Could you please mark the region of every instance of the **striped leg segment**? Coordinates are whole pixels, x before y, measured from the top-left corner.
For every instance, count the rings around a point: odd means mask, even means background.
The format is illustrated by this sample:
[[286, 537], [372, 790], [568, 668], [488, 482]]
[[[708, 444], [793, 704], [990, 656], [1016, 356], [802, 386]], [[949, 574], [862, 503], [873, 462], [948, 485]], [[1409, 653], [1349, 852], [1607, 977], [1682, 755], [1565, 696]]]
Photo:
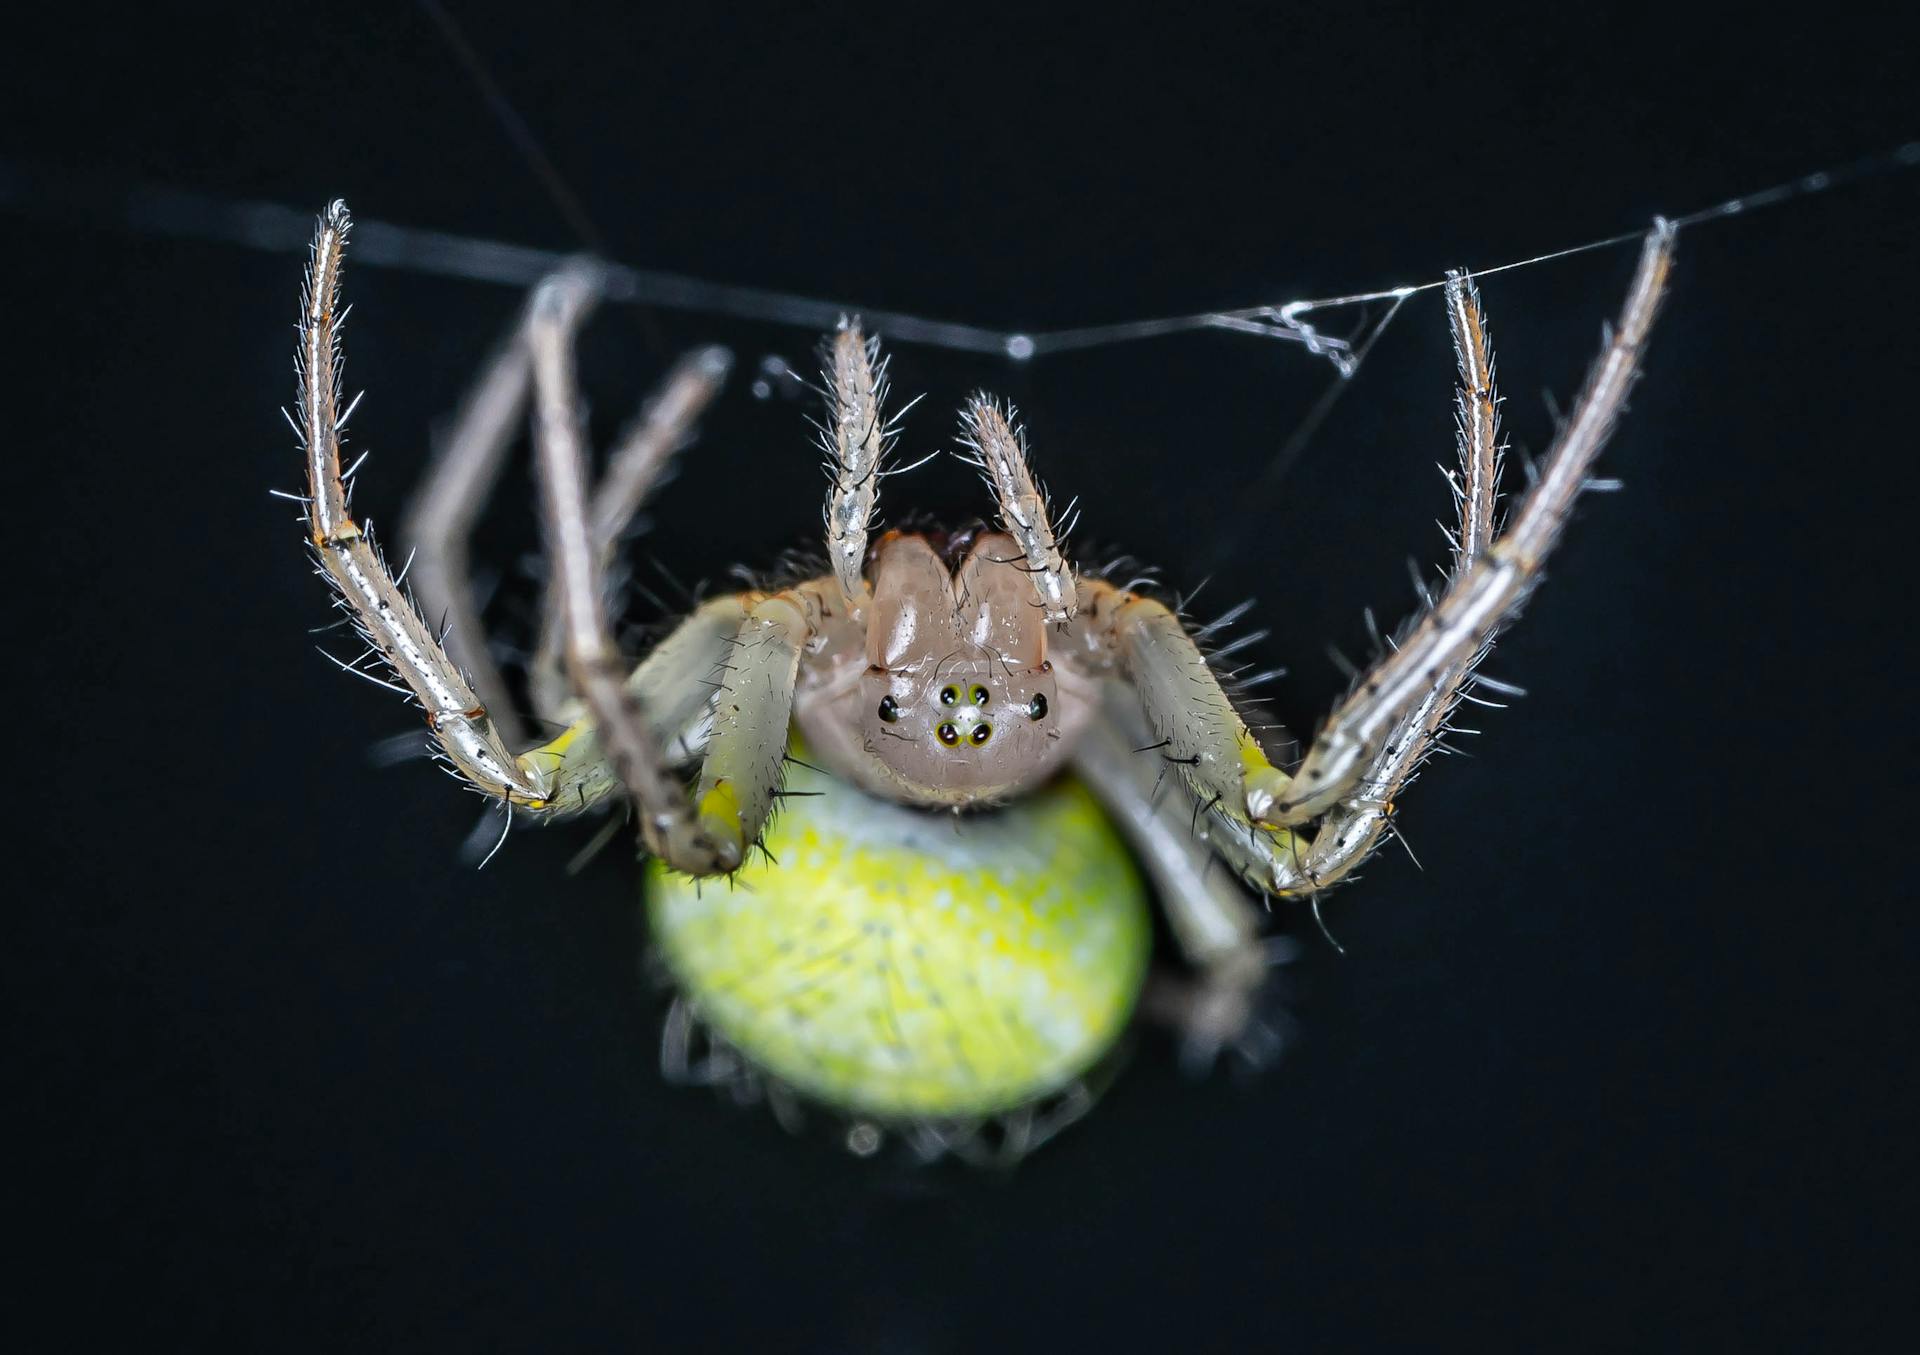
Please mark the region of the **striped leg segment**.
[[475, 523], [494, 489], [524, 421], [530, 387], [525, 311], [493, 354], [457, 412], [403, 521], [401, 534], [412, 559], [407, 577], [426, 616], [442, 619], [443, 641], [451, 658], [467, 674], [507, 740], [516, 745], [526, 742], [526, 732], [512, 704], [508, 688], [487, 647], [469, 567], [469, 546]]
[[313, 242], [300, 323], [298, 419], [307, 471], [307, 521], [310, 543], [322, 571], [374, 654], [382, 658], [422, 709], [439, 750], [462, 777], [482, 792], [511, 804], [541, 811], [550, 807], [554, 785], [540, 767], [516, 759], [476, 692], [390, 572], [370, 536], [351, 516], [341, 462], [341, 406], [343, 358], [339, 340], [341, 279], [351, 221], [344, 203], [335, 201], [320, 220]]
[[[718, 346], [698, 349], [682, 357], [615, 447], [591, 495], [589, 513], [596, 568], [603, 591], [603, 606], [615, 603], [609, 584], [620, 541], [666, 474], [676, 453], [692, 438], [698, 420], [718, 394], [731, 367], [731, 353]], [[536, 711], [547, 720], [565, 720], [571, 695], [566, 676], [559, 577], [556, 573], [550, 578], [543, 629], [532, 661], [529, 685]]]
[[534, 440], [543, 516], [561, 610], [560, 627], [568, 676], [593, 719], [595, 739], [637, 806], [642, 838], [649, 850], [677, 869], [710, 875], [729, 869], [738, 861], [698, 823], [627, 681], [628, 669], [611, 640], [606, 615], [589, 508], [582, 412], [573, 375], [573, 340], [586, 305], [586, 289], [564, 274], [542, 284], [533, 301], [529, 339], [535, 390]]
[[979, 469], [995, 494], [1004, 530], [1018, 543], [1040, 607], [1049, 623], [1064, 623], [1073, 619], [1078, 605], [1076, 583], [1053, 526], [1046, 495], [1033, 476], [1024, 431], [1018, 426], [1014, 409], [980, 393], [970, 400], [962, 416], [962, 439], [970, 454], [968, 461]]
[[[1334, 715], [1265, 823], [1253, 823], [1214, 809], [1208, 834], [1246, 880], [1273, 895], [1309, 894], [1336, 882], [1369, 857], [1391, 824], [1395, 801], [1433, 751], [1500, 628], [1517, 614], [1561, 530], [1632, 384], [1671, 264], [1674, 229], [1663, 221], [1648, 235], [1624, 309], [1573, 410], [1506, 531], [1499, 533], [1496, 518], [1500, 456], [1492, 351], [1477, 293], [1467, 277], [1450, 275], [1446, 295], [1460, 372], [1458, 419], [1460, 468], [1451, 475], [1459, 518], [1447, 587], [1438, 602], [1360, 682]], [[1309, 841], [1280, 826], [1317, 817], [1321, 820]]]
[[843, 319], [839, 331], [827, 342], [823, 361], [827, 401], [827, 422], [821, 426], [820, 444], [830, 484], [825, 511], [827, 546], [835, 577], [847, 601], [858, 608], [868, 593], [864, 575], [868, 536], [877, 506], [878, 486], [893, 431], [883, 411], [888, 391], [887, 368], [876, 339], [865, 338], [856, 320]]
[[[1269, 824], [1295, 824], [1319, 816], [1353, 793], [1388, 751], [1410, 715], [1443, 693], [1452, 693], [1527, 598], [1626, 402], [1670, 271], [1675, 228], [1663, 220], [1648, 234], [1626, 303], [1572, 411], [1543, 460], [1537, 480], [1518, 505], [1506, 530], [1457, 570], [1434, 607], [1367, 673], [1324, 725], [1289, 788], [1268, 813], [1254, 816]], [[1463, 546], [1474, 527], [1463, 525]]]
[[1105, 657], [1130, 684], [1153, 732], [1152, 750], [1177, 770], [1200, 805], [1245, 820], [1257, 819], [1288, 787], [1287, 775], [1274, 768], [1235, 707], [1198, 642], [1174, 612], [1158, 600], [1116, 586], [1103, 579], [1088, 577], [1079, 582], [1079, 611], [1068, 638], [1083, 641]]

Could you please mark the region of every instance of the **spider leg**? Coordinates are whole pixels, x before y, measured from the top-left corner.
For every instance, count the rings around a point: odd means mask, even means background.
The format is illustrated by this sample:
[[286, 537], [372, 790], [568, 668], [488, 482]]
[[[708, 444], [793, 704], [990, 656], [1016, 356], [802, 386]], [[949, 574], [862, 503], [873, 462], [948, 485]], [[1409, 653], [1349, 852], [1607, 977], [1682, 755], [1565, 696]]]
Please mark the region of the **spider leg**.
[[[1536, 583], [1630, 391], [1671, 265], [1675, 228], [1663, 219], [1649, 232], [1616, 330], [1607, 338], [1577, 402], [1547, 452], [1536, 482], [1520, 501], [1506, 529], [1481, 549], [1473, 538], [1481, 530], [1471, 512], [1462, 525], [1461, 558], [1440, 600], [1361, 679], [1326, 722], [1289, 786], [1268, 805], [1256, 807], [1250, 817], [1270, 825], [1296, 824], [1320, 816], [1360, 790], [1369, 777], [1402, 782], [1425, 754], [1460, 686], [1503, 626], [1515, 616]], [[1462, 357], [1469, 406], [1478, 402], [1480, 389], [1491, 389], [1490, 350], [1483, 376]], [[1462, 299], [1473, 317], [1479, 310], [1468, 297]]]
[[[706, 601], [664, 637], [625, 681], [641, 717], [671, 765], [682, 766], [698, 760], [707, 747], [711, 732], [713, 696], [722, 684], [723, 669], [747, 611], [749, 596], [727, 595]], [[522, 760], [542, 767], [567, 790], [556, 812], [578, 813], [625, 789], [602, 749], [593, 715], [581, 712], [553, 739], [523, 755]], [[569, 698], [562, 713], [581, 704]]]
[[[721, 346], [696, 349], [681, 358], [623, 435], [610, 457], [590, 500], [590, 524], [600, 579], [609, 579], [619, 544], [652, 490], [658, 486], [675, 454], [692, 438], [696, 422], [721, 389], [731, 365], [731, 353]], [[571, 695], [565, 678], [564, 645], [559, 619], [563, 615], [557, 577], [550, 578], [544, 625], [531, 667], [530, 690], [536, 710], [550, 721], [577, 713], [566, 709]]]
[[801, 652], [821, 626], [822, 606], [810, 589], [803, 587], [751, 598], [720, 672], [722, 684], [713, 696], [712, 723], [696, 797], [701, 826], [722, 849], [729, 870], [740, 863], [747, 848], [758, 841], [776, 799], [788, 745], [795, 685]]
[[1060, 636], [1063, 651], [1129, 683], [1153, 735], [1140, 746], [1151, 746], [1162, 763], [1174, 767], [1199, 804], [1219, 808], [1239, 818], [1256, 818], [1289, 784], [1286, 775], [1273, 767], [1221, 684], [1204, 653], [1177, 614], [1161, 602], [1095, 577], [1079, 580], [1077, 615]]
[[481, 699], [392, 574], [370, 536], [352, 517], [340, 461], [342, 357], [338, 334], [344, 253], [351, 224], [344, 202], [334, 202], [319, 221], [313, 241], [299, 328], [299, 418], [308, 485], [306, 517], [310, 544], [321, 571], [334, 586], [340, 605], [422, 708], [436, 744], [460, 776], [487, 795], [536, 811], [552, 808], [553, 782], [541, 767], [516, 759]]
[[627, 681], [627, 667], [612, 642], [604, 611], [597, 550], [589, 508], [582, 414], [573, 371], [573, 341], [587, 305], [587, 291], [577, 278], [562, 274], [542, 282], [532, 301], [528, 336], [535, 396], [534, 441], [543, 517], [561, 610], [560, 626], [567, 674], [592, 718], [595, 742], [638, 806], [642, 838], [649, 850], [676, 868], [699, 874], [717, 873], [738, 865], [738, 853], [713, 837], [693, 813], [657, 739]]
[[[1396, 800], [1432, 752], [1490, 643], [1489, 635], [1446, 668], [1388, 728], [1386, 736], [1307, 840], [1291, 832], [1234, 819], [1217, 808], [1210, 813], [1210, 837], [1244, 880], [1272, 895], [1310, 895], [1341, 880], [1370, 856], [1391, 826]], [[1498, 555], [1503, 539], [1495, 534], [1499, 474], [1498, 399], [1494, 391], [1492, 351], [1477, 293], [1468, 277], [1450, 274], [1445, 293], [1459, 367], [1458, 418], [1459, 471], [1450, 475], [1459, 514], [1449, 575], [1455, 584]], [[1606, 375], [1608, 361], [1620, 341], [1643, 342], [1671, 242], [1657, 233], [1650, 239], [1618, 339], [1611, 342], [1595, 381]], [[1638, 313], [1638, 339], [1629, 339], [1630, 320]]]
[[[496, 486], [529, 400], [531, 304], [496, 350], [458, 412], [409, 511], [403, 533], [412, 550], [410, 577], [425, 615], [445, 618], [442, 638], [452, 659], [467, 673], [510, 744], [525, 745], [526, 736], [511, 708], [509, 692], [485, 645], [467, 560], [474, 523]], [[620, 439], [592, 495], [592, 532], [603, 574], [644, 499], [722, 386], [732, 361], [727, 349], [715, 346], [693, 350], [678, 362]], [[629, 680], [655, 729], [681, 762], [698, 756], [689, 740], [711, 692], [709, 680], [744, 612], [736, 600], [723, 597], [701, 608], [653, 652]], [[579, 737], [590, 729], [566, 685], [556, 584], [550, 590], [545, 624], [531, 665], [530, 692], [536, 714], [568, 731], [539, 750], [550, 770], [564, 769], [587, 781], [570, 787], [568, 802], [576, 808], [594, 802], [615, 789], [609, 769], [593, 767], [595, 744]], [[582, 261], [564, 267], [583, 298], [582, 320], [599, 297], [600, 273], [592, 263]]]
[[[1465, 279], [1453, 279], [1447, 293], [1461, 371], [1460, 420], [1462, 467], [1454, 482], [1460, 515], [1451, 579], [1440, 600], [1360, 682], [1334, 714], [1293, 778], [1271, 766], [1178, 617], [1160, 603], [1093, 578], [1080, 582], [1080, 618], [1071, 636], [1135, 688], [1164, 760], [1175, 765], [1204, 811], [1214, 843], [1245, 881], [1270, 894], [1310, 893], [1344, 876], [1369, 854], [1390, 826], [1394, 798], [1430, 754], [1480, 658], [1534, 584], [1629, 390], [1670, 268], [1674, 229], [1662, 220], [1649, 234], [1616, 330], [1610, 336], [1580, 398], [1545, 459], [1540, 475], [1503, 533], [1494, 530], [1499, 454], [1492, 356], [1477, 298]], [[1287, 829], [1326, 816], [1310, 840]]]
[[828, 553], [841, 591], [848, 602], [858, 608], [868, 595], [864, 575], [868, 535], [877, 505], [878, 484], [892, 432], [883, 409], [888, 390], [887, 367], [876, 340], [864, 336], [857, 321], [843, 318], [840, 328], [825, 346], [823, 379], [826, 383], [827, 421], [819, 430], [830, 486], [824, 513]]
[[1039, 603], [1048, 622], [1065, 623], [1074, 617], [1078, 604], [1076, 583], [1053, 527], [1046, 495], [1033, 477], [1024, 432], [1015, 421], [1017, 412], [981, 393], [971, 398], [962, 415], [962, 439], [972, 454], [967, 460], [981, 470], [997, 499], [1003, 528], [1019, 545]]
[[[316, 229], [301, 317], [299, 419], [308, 477], [307, 516], [310, 544], [342, 607], [424, 710], [435, 741], [455, 770], [477, 790], [545, 818], [576, 813], [624, 789], [592, 714], [574, 720], [557, 738], [517, 756], [434, 629], [395, 579], [369, 535], [350, 515], [341, 467], [339, 301], [349, 217], [343, 203], [334, 203]], [[436, 586], [437, 614], [472, 610], [463, 564], [467, 530], [497, 475], [533, 373], [535, 352], [560, 371], [542, 375], [543, 415], [574, 407], [567, 345], [592, 298], [596, 280], [589, 269], [570, 268], [538, 290], [523, 324], [495, 356], [465, 412], [414, 518]], [[637, 737], [656, 739], [674, 764], [698, 759], [708, 742], [715, 679], [747, 618], [752, 596], [715, 598], [695, 610], [624, 679], [623, 694], [644, 724]], [[675, 379], [652, 416], [617, 454], [597, 500], [600, 550], [610, 547], [649, 485], [633, 464], [659, 467], [702, 394]], [[688, 380], [718, 381], [725, 355], [707, 349], [690, 357], [675, 374]], [[563, 424], [542, 455], [565, 462], [568, 453], [584, 467], [577, 427]]]
[[494, 489], [524, 415], [531, 381], [525, 332], [529, 316], [525, 310], [493, 353], [456, 414], [403, 521], [401, 534], [411, 553], [410, 581], [425, 615], [440, 619], [448, 655], [467, 674], [505, 737], [513, 745], [525, 743], [526, 731], [513, 707], [506, 684], [487, 647], [470, 574], [469, 547], [475, 521]]
[[[1397, 795], [1409, 784], [1441, 738], [1487, 647], [1483, 646], [1464, 663], [1455, 666], [1399, 719], [1350, 792], [1322, 819], [1303, 856], [1295, 839], [1283, 849], [1285, 873], [1295, 877], [1273, 893], [1309, 892], [1336, 883], [1371, 854], [1390, 825]], [[1444, 292], [1458, 367], [1456, 422], [1459, 469], [1449, 474], [1458, 516], [1448, 577], [1459, 578], [1494, 545], [1502, 458], [1493, 353], [1477, 289], [1468, 275], [1450, 272]], [[1266, 856], [1274, 855], [1271, 837], [1263, 830], [1249, 836]], [[1278, 885], [1269, 859], [1265, 876]]]
[[1082, 736], [1075, 752], [1074, 768], [1104, 806], [1149, 875], [1179, 949], [1196, 974], [1192, 981], [1165, 974], [1155, 975], [1146, 999], [1148, 1013], [1171, 1023], [1184, 1034], [1183, 1062], [1192, 1067], [1208, 1067], [1224, 1048], [1254, 1048], [1246, 1039], [1257, 1022], [1256, 999], [1269, 971], [1267, 951], [1258, 934], [1261, 914], [1232, 872], [1222, 869], [1207, 835], [1196, 831], [1197, 805], [1178, 778], [1165, 778], [1165, 765], [1138, 752], [1147, 727], [1131, 694], [1114, 688]]

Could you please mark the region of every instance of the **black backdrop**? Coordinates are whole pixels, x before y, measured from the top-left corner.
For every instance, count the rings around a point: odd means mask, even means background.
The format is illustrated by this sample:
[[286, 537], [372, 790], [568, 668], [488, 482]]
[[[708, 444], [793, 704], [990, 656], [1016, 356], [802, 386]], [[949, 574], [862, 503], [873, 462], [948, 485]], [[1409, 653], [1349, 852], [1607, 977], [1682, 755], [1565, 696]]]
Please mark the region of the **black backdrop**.
[[[1038, 1347], [1861, 1347], [1885, 1338], [1911, 1239], [1910, 722], [1914, 174], [1888, 176], [1683, 235], [1680, 271], [1629, 421], [1608, 459], [1627, 492], [1586, 504], [1544, 591], [1490, 668], [1533, 693], [1421, 782], [1404, 815], [1424, 872], [1394, 849], [1327, 910], [1344, 958], [1299, 925], [1300, 1044], [1267, 1076], [1186, 1083], [1153, 1037], [1094, 1116], [1010, 1177], [894, 1173], [660, 1079], [629, 864], [618, 851], [567, 879], [583, 830], [519, 834], [482, 874], [456, 859], [475, 807], [426, 766], [374, 767], [368, 747], [411, 717], [312, 654], [325, 606], [278, 488], [298, 473], [286, 426], [298, 260], [74, 222], [21, 166], [317, 207], [341, 194], [366, 216], [563, 249], [579, 243], [423, 11], [403, 4], [99, 14], [11, 34], [3, 137], [18, 210], [0, 219], [16, 688], [7, 993], [23, 1073], [11, 1082], [26, 1329], [47, 1349], [140, 1332], [159, 1348], [697, 1346], [906, 1352]], [[621, 260], [997, 325], [1068, 325], [1390, 285], [1569, 245], [1902, 142], [1919, 129], [1897, 38], [1824, 12], [1706, 25], [1660, 9], [1512, 15], [1324, 9], [1247, 18], [947, 15], [931, 32], [833, 13], [706, 14], [556, 5], [462, 12], [467, 36]], [[1287, 720], [1308, 727], [1342, 685], [1324, 646], [1365, 651], [1364, 609], [1407, 605], [1406, 557], [1439, 558], [1451, 358], [1433, 296], [1408, 306], [1277, 492], [1248, 490], [1330, 375], [1292, 346], [1212, 333], [1015, 366], [900, 346], [898, 388], [927, 394], [906, 446], [932, 448], [964, 392], [987, 383], [1022, 402], [1048, 479], [1085, 505], [1085, 535], [1148, 555], [1215, 609], [1257, 593]], [[434, 425], [518, 302], [507, 290], [361, 268], [350, 345], [365, 512], [394, 522]], [[818, 520], [802, 407], [736, 384], [644, 546], [691, 580], [805, 539]], [[1612, 250], [1487, 280], [1514, 442], [1538, 451], [1625, 286], [1632, 251]], [[803, 361], [807, 334], [660, 312], [603, 318], [585, 355], [598, 426], [608, 430], [675, 349], [707, 339]], [[977, 508], [971, 473], [941, 462], [892, 484], [889, 506]], [[532, 545], [520, 475], [482, 544], [501, 563]]]

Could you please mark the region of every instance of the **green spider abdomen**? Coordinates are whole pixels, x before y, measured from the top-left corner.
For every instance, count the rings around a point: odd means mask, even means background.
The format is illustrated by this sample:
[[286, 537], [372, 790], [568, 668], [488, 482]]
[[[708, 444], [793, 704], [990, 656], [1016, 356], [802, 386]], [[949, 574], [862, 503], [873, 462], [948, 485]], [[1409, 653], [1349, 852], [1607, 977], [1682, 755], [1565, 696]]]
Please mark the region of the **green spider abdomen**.
[[764, 837], [774, 862], [755, 853], [733, 880], [696, 881], [648, 863], [649, 914], [655, 942], [694, 1013], [760, 1069], [808, 1096], [845, 1112], [896, 1120], [987, 1115], [1029, 1103], [1069, 1084], [1111, 1049], [1134, 1009], [1152, 940], [1145, 885], [1119, 836], [1085, 787], [1065, 779], [1002, 810], [956, 816], [882, 802], [805, 767], [790, 766], [789, 796]]

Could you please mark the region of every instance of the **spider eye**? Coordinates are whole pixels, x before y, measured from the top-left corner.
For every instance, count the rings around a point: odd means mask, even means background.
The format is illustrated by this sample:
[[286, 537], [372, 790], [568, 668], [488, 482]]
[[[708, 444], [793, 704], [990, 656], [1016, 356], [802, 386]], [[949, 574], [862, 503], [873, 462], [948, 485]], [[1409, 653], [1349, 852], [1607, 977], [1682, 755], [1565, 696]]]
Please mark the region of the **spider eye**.
[[893, 695], [889, 694], [883, 697], [878, 707], [879, 718], [888, 723], [895, 723], [899, 717], [898, 705]]
[[1028, 704], [1027, 713], [1030, 719], [1037, 721], [1044, 718], [1048, 712], [1048, 703], [1044, 694], [1036, 693]]
[[991, 725], [983, 722], [975, 725], [970, 735], [971, 741], [976, 746], [983, 745], [991, 738], [992, 730]]
[[990, 699], [990, 692], [984, 686], [976, 685], [970, 689], [969, 696], [972, 704], [976, 706], [985, 706]]
[[957, 689], [952, 686], [942, 687], [939, 696], [940, 703], [945, 706], [952, 706], [958, 703], [959, 695]]
[[956, 745], [959, 740], [959, 735], [955, 726], [951, 723], [941, 723], [936, 730], [937, 736], [944, 745], [951, 747]]

